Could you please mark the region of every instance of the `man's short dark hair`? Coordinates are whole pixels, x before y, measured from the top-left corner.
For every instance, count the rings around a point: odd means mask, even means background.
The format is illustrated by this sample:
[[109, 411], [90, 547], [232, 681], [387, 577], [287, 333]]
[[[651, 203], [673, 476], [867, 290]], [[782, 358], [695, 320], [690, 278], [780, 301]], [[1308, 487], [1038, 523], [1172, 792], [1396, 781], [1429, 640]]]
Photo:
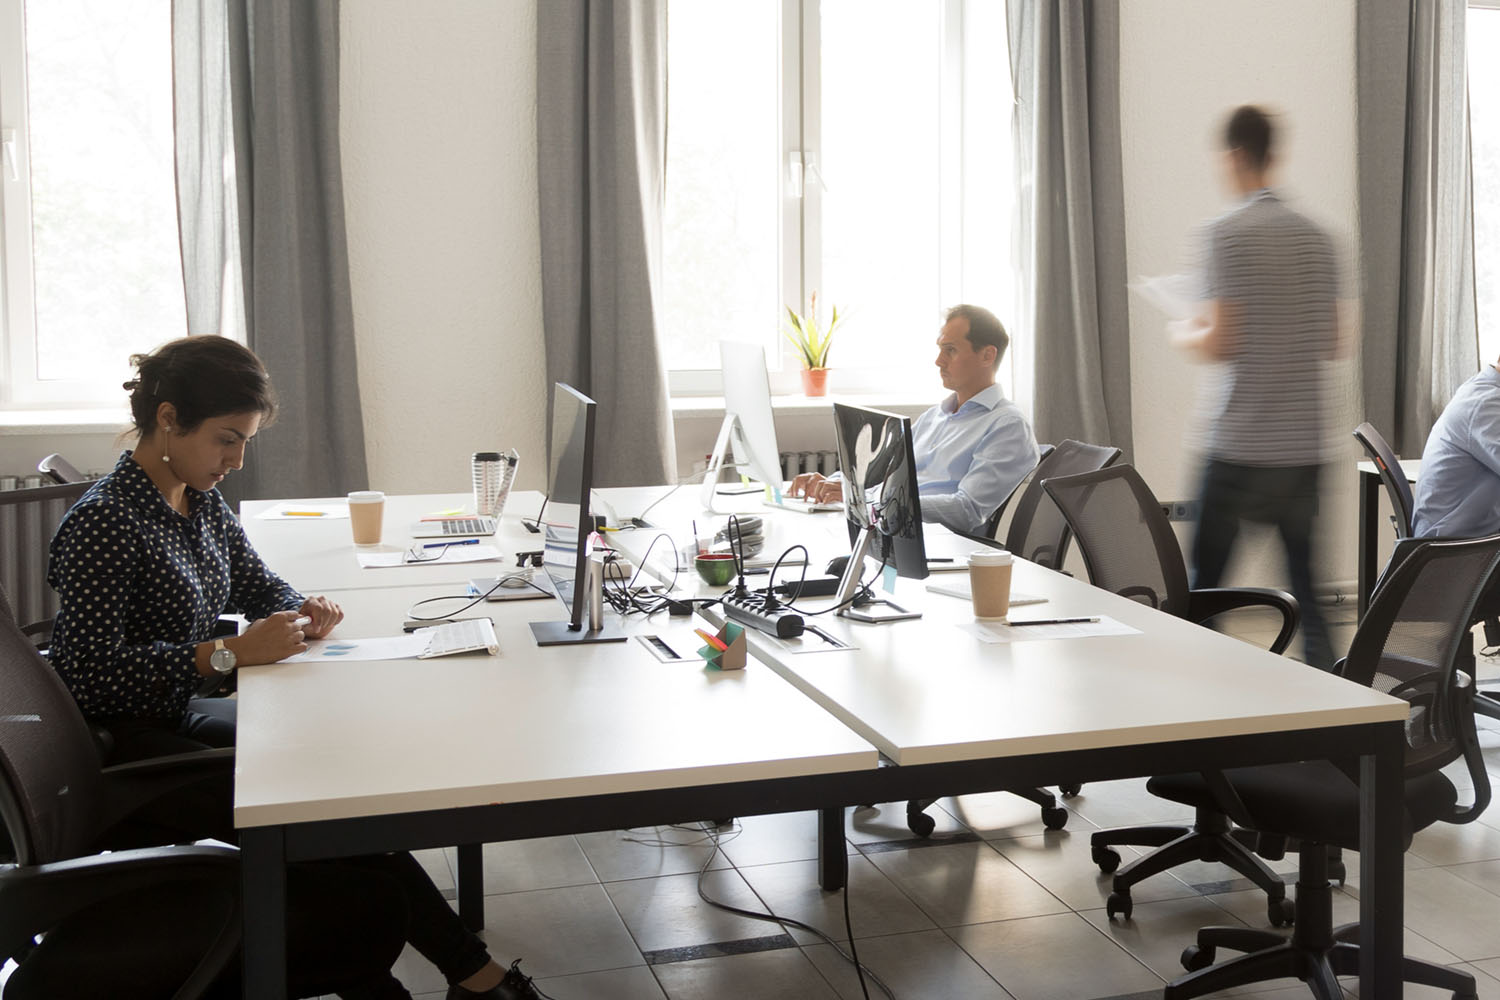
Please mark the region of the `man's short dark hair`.
[[1250, 165], [1256, 169], [1263, 169], [1268, 165], [1272, 148], [1273, 130], [1270, 118], [1261, 108], [1251, 105], [1245, 105], [1238, 108], [1231, 114], [1226, 127], [1226, 147], [1230, 150], [1239, 150], [1243, 152]]
[[973, 305], [961, 304], [951, 308], [947, 313], [946, 323], [960, 317], [968, 322], [967, 337], [973, 349], [978, 352], [986, 346], [994, 346], [997, 351], [993, 366], [997, 370], [1009, 343], [1008, 334], [999, 319], [989, 310]]

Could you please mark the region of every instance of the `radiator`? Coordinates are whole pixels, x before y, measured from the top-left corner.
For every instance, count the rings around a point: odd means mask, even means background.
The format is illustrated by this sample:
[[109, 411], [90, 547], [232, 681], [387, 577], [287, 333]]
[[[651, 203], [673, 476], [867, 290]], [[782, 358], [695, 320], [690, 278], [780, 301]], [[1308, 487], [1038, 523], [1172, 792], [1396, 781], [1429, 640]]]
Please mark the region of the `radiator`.
[[55, 617], [58, 600], [46, 580], [47, 557], [50, 540], [63, 515], [71, 505], [91, 484], [75, 484], [0, 492], [0, 582], [9, 598], [18, 622], [23, 625]]
[[785, 478], [789, 480], [800, 474], [807, 473], [817, 473], [827, 476], [838, 470], [838, 453], [832, 449], [821, 451], [783, 452], [779, 454]]

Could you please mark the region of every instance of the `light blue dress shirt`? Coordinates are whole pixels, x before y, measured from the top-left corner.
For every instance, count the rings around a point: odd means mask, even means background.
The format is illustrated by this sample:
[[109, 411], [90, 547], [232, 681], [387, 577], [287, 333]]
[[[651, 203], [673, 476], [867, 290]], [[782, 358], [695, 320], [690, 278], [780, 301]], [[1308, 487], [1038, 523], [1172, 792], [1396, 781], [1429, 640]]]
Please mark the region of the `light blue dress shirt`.
[[1038, 450], [1031, 426], [1017, 405], [1004, 398], [999, 387], [993, 384], [958, 407], [956, 393], [923, 413], [913, 425], [913, 447], [924, 521], [936, 521], [955, 531], [974, 533], [982, 529], [985, 521], [1038, 462]]
[[1426, 442], [1416, 491], [1412, 533], [1418, 537], [1475, 538], [1500, 532], [1500, 372], [1490, 365], [1464, 383], [1444, 410]]

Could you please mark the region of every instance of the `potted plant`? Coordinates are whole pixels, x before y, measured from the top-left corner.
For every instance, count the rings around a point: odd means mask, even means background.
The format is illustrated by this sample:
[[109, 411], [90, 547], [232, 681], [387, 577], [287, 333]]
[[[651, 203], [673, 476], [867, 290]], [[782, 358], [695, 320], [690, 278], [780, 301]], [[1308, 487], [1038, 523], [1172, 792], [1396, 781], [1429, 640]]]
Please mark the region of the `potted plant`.
[[810, 306], [805, 315], [800, 315], [790, 307], [786, 307], [789, 319], [783, 333], [796, 350], [802, 366], [801, 376], [805, 394], [809, 396], [825, 396], [826, 392], [828, 354], [833, 335], [840, 322], [838, 307], [833, 308], [831, 319], [825, 328], [821, 324], [817, 314], [817, 296], [815, 291], [811, 297]]

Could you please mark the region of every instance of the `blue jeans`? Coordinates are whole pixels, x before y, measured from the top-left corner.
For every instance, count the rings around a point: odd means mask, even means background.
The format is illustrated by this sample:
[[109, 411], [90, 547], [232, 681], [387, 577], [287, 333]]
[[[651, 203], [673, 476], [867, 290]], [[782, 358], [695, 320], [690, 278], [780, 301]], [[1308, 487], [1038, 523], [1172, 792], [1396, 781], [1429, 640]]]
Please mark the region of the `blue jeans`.
[[1284, 547], [1292, 592], [1300, 606], [1305, 662], [1324, 670], [1331, 669], [1334, 659], [1327, 626], [1313, 591], [1311, 571], [1313, 556], [1313, 519], [1317, 512], [1320, 466], [1272, 467], [1244, 466], [1210, 458], [1205, 465], [1200, 494], [1201, 511], [1193, 544], [1194, 589], [1219, 587], [1243, 520], [1275, 525]]

